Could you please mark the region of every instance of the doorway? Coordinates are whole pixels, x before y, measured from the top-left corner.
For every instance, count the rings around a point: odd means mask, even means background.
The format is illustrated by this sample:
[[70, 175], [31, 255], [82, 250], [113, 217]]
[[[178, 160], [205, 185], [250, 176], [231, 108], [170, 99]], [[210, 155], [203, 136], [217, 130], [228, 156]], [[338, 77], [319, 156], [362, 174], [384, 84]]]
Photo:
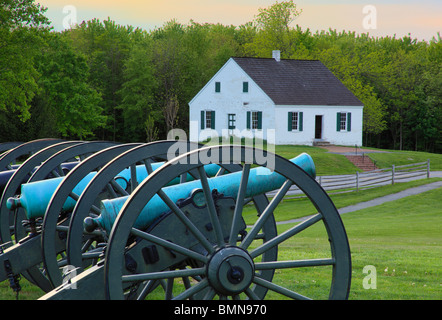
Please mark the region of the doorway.
[[315, 139], [322, 139], [322, 124], [323, 116], [321, 115], [316, 115], [315, 118]]

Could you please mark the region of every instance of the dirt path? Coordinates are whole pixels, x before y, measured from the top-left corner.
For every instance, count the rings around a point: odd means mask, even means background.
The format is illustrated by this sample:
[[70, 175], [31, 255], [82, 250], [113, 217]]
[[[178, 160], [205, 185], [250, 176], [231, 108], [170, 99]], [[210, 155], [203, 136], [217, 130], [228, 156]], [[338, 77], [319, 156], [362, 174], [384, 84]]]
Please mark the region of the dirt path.
[[327, 150], [327, 151], [332, 153], [347, 154], [353, 154], [360, 153], [358, 154], [365, 153], [373, 153], [377, 152], [381, 153], [385, 153], [386, 151], [371, 149], [362, 148], [358, 147], [357, 148], [353, 147], [339, 146], [332, 145], [328, 146], [321, 146], [319, 147]]

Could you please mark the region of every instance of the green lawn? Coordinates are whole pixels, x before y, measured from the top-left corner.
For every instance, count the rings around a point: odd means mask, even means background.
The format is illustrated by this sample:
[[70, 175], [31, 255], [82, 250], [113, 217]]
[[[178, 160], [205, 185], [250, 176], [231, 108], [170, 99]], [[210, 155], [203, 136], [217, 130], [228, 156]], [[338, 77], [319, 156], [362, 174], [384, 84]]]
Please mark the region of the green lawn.
[[306, 146], [299, 146], [279, 145], [275, 147], [275, 153], [281, 156], [289, 159], [294, 157], [304, 152], [309, 154], [312, 158], [315, 164], [317, 176], [318, 175], [349, 174], [354, 173], [359, 169], [351, 163], [344, 155], [328, 153], [325, 149], [316, 147]]
[[[442, 213], [439, 204], [442, 193], [442, 188], [419, 195], [409, 197], [375, 207], [343, 215], [342, 217], [348, 236], [352, 254], [352, 284], [349, 299], [358, 300], [437, 300], [442, 298], [442, 266], [441, 262], [442, 250]], [[310, 298], [327, 299], [331, 276], [331, 267], [314, 267], [280, 271], [276, 273], [274, 282], [282, 284]], [[293, 259], [307, 259], [322, 258], [330, 256], [327, 238], [322, 224], [307, 229], [289, 240], [280, 248], [278, 260]], [[364, 277], [376, 275], [376, 289], [364, 289]], [[270, 293], [271, 299], [283, 299], [279, 294]], [[292, 224], [279, 226], [281, 232], [292, 226]], [[364, 273], [365, 266], [371, 266], [371, 271]], [[372, 279], [368, 283], [373, 284]]]
[[[392, 185], [387, 185], [370, 189], [366, 189], [358, 192], [350, 192], [331, 194], [330, 197], [337, 208], [339, 209], [344, 207], [371, 200], [387, 195], [392, 194], [414, 187], [441, 180], [441, 178], [431, 178], [429, 179], [424, 179]], [[277, 208], [275, 212], [275, 217], [276, 221], [285, 221], [302, 217], [309, 215], [315, 214], [317, 211], [310, 201], [305, 197], [294, 197], [292, 198], [284, 199]], [[250, 225], [255, 219], [255, 209], [251, 203], [244, 208], [244, 214], [247, 224]]]
[[[317, 175], [353, 174], [358, 170], [344, 155], [328, 153], [325, 149], [316, 147], [306, 146], [279, 145], [275, 147], [275, 153], [286, 158], [292, 158], [303, 152], [310, 154], [314, 160], [317, 172]], [[437, 171], [442, 170], [442, 154], [438, 154], [412, 151], [381, 150], [385, 152], [368, 153], [369, 157], [374, 161], [375, 161], [378, 168], [389, 168], [393, 165], [399, 166], [408, 164], [424, 162], [428, 159], [430, 160], [430, 169]], [[373, 149], [379, 151], [381, 149]]]
[[[356, 212], [346, 214], [342, 217], [348, 236], [352, 253], [353, 276], [350, 299], [382, 300], [389, 299], [442, 299], [441, 271], [442, 241], [441, 227], [442, 223], [442, 212], [439, 205], [442, 189], [439, 189]], [[327, 298], [331, 269], [327, 267], [278, 271], [275, 280], [285, 284], [290, 284], [294, 290], [298, 290], [309, 297], [323, 299]], [[303, 231], [280, 248], [278, 260], [320, 258], [329, 255], [329, 248], [322, 224]], [[333, 195], [332, 199], [338, 208], [399, 191], [414, 186], [441, 179], [424, 180], [387, 186], [363, 191]], [[277, 216], [280, 221], [313, 213], [314, 209], [307, 199], [290, 199], [283, 202], [278, 208]], [[22, 288], [19, 299], [37, 299], [42, 296], [43, 292], [22, 278], [20, 282]], [[364, 289], [363, 280], [369, 274], [363, 273], [364, 266], [375, 266], [377, 280], [376, 289]], [[6, 280], [0, 283], [0, 299], [5, 300], [15, 299], [15, 295], [9, 287]], [[269, 298], [282, 299], [279, 295], [271, 293]], [[278, 227], [282, 231], [292, 226], [288, 224]]]
[[[440, 206], [440, 199], [442, 195], [442, 188], [440, 188], [420, 195], [412, 196], [372, 208], [343, 215], [343, 219], [347, 232], [352, 250], [353, 270], [353, 278], [350, 299], [364, 299], [368, 300], [381, 299], [442, 299], [442, 235], [441, 231], [442, 223], [442, 210]], [[377, 280], [377, 288], [367, 290], [362, 287], [363, 279], [368, 275], [363, 273], [363, 268], [368, 265], [372, 265], [376, 268]]]
[[[299, 145], [268, 145], [262, 142], [256, 147], [266, 149], [288, 159], [295, 157], [304, 152], [309, 154], [313, 158], [316, 168], [317, 175], [327, 175], [352, 174], [360, 170], [355, 166], [342, 154], [335, 154], [329, 153], [326, 149], [318, 147]], [[384, 152], [374, 152], [368, 154], [371, 159], [375, 161], [378, 168], [391, 168], [392, 165], [401, 165], [424, 162], [430, 159], [430, 164], [431, 170], [442, 170], [442, 154], [426, 153], [427, 152], [408, 151], [386, 150], [373, 148], [364, 148], [363, 151], [375, 150], [376, 151], [386, 151]], [[228, 143], [221, 140], [220, 143]]]
[[372, 160], [376, 161], [376, 165], [380, 168], [387, 168], [394, 164], [398, 166], [407, 164], [424, 162], [430, 159], [430, 169], [436, 171], [442, 170], [442, 154], [438, 154], [422, 152], [408, 151], [391, 151], [384, 153], [370, 153], [369, 155]]

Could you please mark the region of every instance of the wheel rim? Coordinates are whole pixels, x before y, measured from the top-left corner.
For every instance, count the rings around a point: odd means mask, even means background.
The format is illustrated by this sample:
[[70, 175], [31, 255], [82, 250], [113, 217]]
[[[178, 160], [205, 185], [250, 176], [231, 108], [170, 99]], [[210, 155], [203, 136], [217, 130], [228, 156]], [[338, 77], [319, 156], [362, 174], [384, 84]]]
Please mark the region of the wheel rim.
[[[19, 181], [32, 168], [39, 166], [28, 180], [27, 183], [43, 180], [50, 174], [56, 177], [64, 176], [65, 173], [62, 167], [63, 163], [79, 156], [81, 161], [90, 154], [114, 144], [110, 142], [82, 142], [74, 141], [72, 142], [63, 142], [46, 148], [39, 152], [34, 156], [28, 159], [17, 171], [13, 178]], [[27, 278], [40, 287], [43, 291], [47, 292], [53, 289], [53, 287], [48, 279], [46, 271], [43, 264], [31, 267], [22, 272]], [[15, 241], [17, 242], [27, 236], [30, 230], [24, 227], [22, 222], [27, 218], [23, 210], [15, 210], [15, 225], [14, 229]], [[39, 233], [42, 234], [47, 231], [44, 226], [45, 217], [37, 222]], [[54, 236], [50, 244], [55, 247], [56, 243], [63, 246], [59, 237], [54, 240]], [[44, 262], [44, 250], [42, 251], [43, 256], [41, 261]], [[43, 223], [39, 222], [43, 219]]]
[[[237, 274], [237, 278], [241, 285], [240, 291], [245, 298], [252, 299], [264, 298], [255, 294], [249, 283], [289, 298], [298, 299], [309, 298], [294, 290], [272, 282], [271, 278], [267, 279], [260, 274], [261, 272], [306, 267], [330, 266], [332, 268], [328, 299], [347, 299], [351, 278], [351, 263], [349, 246], [344, 226], [334, 205], [328, 196], [318, 183], [300, 168], [287, 160], [275, 155], [275, 171], [281, 174], [287, 179], [265, 211], [254, 224], [244, 239], [238, 244], [232, 241], [238, 229], [234, 217], [231, 227], [232, 231], [228, 242], [221, 239], [222, 235], [216, 236], [216, 243], [211, 246], [205, 244], [207, 255], [172, 244], [166, 240], [133, 227], [140, 211], [156, 193], [162, 194], [159, 187], [164, 185], [178, 174], [202, 168], [203, 163], [189, 164], [191, 159], [200, 159], [198, 153], [209, 152], [220, 155], [226, 152], [233, 156], [233, 163], [246, 162], [246, 147], [210, 147], [192, 152], [174, 160], [185, 164], [176, 166], [170, 161], [142, 183], [125, 203], [112, 228], [106, 253], [105, 266], [106, 295], [110, 299], [122, 299], [125, 295], [125, 289], [131, 283], [144, 281], [147, 285], [160, 279], [167, 281], [179, 278], [193, 277], [198, 283], [192, 286], [188, 285], [172, 298], [177, 299], [190, 299], [195, 297], [202, 298], [198, 294], [204, 293], [203, 299], [211, 299], [218, 295], [221, 300], [230, 297], [234, 299], [240, 298], [236, 290], [228, 289], [231, 284], [225, 285], [213, 280], [217, 272], [223, 274], [224, 282], [234, 265], [229, 269], [223, 259], [214, 259], [220, 251], [234, 256], [237, 264], [247, 266], [250, 260], [254, 261], [251, 267], [239, 267], [246, 276]], [[129, 250], [125, 245], [131, 237], [137, 237], [186, 256], [199, 262], [199, 267], [172, 270], [166, 269], [135, 273], [128, 273], [123, 267]], [[319, 213], [264, 242], [255, 248], [252, 244], [268, 218], [272, 217], [274, 210], [293, 183], [306, 194]], [[330, 246], [330, 256], [318, 259], [279, 261], [264, 260], [261, 262], [257, 260], [269, 250], [282, 245], [300, 232], [313, 226], [322, 220]], [[249, 165], [243, 165], [243, 180], [247, 181]], [[206, 188], [203, 177], [202, 182], [204, 194], [210, 194], [212, 190]], [[212, 211], [212, 222], [217, 229], [215, 215]], [[233, 250], [237, 252], [246, 251], [247, 255], [234, 254]], [[259, 164], [254, 157], [253, 161], [247, 159], [248, 163]], [[178, 216], [180, 210], [170, 208]], [[205, 198], [210, 207], [211, 197]], [[167, 202], [167, 197], [163, 193], [162, 199]], [[243, 202], [237, 200], [236, 207]], [[221, 158], [214, 162], [221, 163]], [[252, 280], [244, 279], [251, 276]], [[214, 264], [209, 262], [218, 261]]]
[[56, 248], [56, 243], [60, 243], [60, 238], [63, 237], [66, 243], [66, 231], [58, 231], [56, 227], [61, 226], [67, 227], [69, 223], [69, 219], [60, 220], [60, 215], [63, 206], [67, 198], [70, 197], [77, 199], [79, 195], [73, 193], [74, 188], [86, 175], [108, 163], [111, 159], [125, 151], [139, 145], [137, 144], [114, 145], [116, 143], [98, 142], [89, 143], [83, 147], [84, 152], [91, 153], [95, 153], [83, 159], [76, 167], [67, 174], [54, 193], [48, 205], [42, 225], [42, 259], [45, 271], [45, 275], [49, 280], [52, 287], [56, 287], [62, 284], [62, 277], [60, 271], [60, 264], [63, 266], [67, 265], [65, 254], [63, 254], [61, 260], [57, 259], [59, 249]]

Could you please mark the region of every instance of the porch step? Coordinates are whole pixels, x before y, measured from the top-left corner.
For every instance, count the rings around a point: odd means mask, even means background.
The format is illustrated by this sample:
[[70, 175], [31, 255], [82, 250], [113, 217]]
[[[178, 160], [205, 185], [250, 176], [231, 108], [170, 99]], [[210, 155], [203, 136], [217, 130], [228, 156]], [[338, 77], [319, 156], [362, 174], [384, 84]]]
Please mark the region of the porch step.
[[373, 162], [368, 156], [362, 155], [346, 155], [346, 158], [359, 168], [364, 171], [367, 171], [376, 170], [377, 168]]
[[318, 139], [313, 141], [313, 146], [330, 146], [330, 142], [329, 142], [325, 140], [320, 140]]

